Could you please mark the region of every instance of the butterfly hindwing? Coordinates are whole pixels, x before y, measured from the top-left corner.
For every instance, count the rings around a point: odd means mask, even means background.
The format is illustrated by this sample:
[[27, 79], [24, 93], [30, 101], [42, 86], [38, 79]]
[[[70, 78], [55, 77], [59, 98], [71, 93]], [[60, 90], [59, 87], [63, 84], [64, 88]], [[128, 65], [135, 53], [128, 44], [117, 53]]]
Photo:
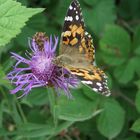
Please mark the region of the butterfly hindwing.
[[102, 94], [108, 96], [111, 94], [109, 89], [107, 85], [107, 77], [103, 71], [98, 68], [94, 67], [93, 67], [89, 69], [71, 69], [71, 73], [75, 75], [80, 79], [81, 83], [82, 83], [89, 87], [94, 91]]

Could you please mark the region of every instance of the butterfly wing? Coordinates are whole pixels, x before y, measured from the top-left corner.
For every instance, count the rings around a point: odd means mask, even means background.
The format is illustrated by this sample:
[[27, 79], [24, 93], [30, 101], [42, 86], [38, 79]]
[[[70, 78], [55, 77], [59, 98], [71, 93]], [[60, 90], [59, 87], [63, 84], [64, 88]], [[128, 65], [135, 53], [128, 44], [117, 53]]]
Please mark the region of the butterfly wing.
[[83, 18], [82, 13], [81, 11], [79, 2], [77, 0], [73, 0], [68, 9], [67, 13], [65, 17], [63, 28], [62, 37], [62, 44], [70, 46], [78, 46], [78, 44], [80, 44], [82, 39], [84, 36], [85, 27]]
[[71, 73], [75, 75], [79, 78], [82, 83], [89, 87], [94, 91], [102, 94], [106, 96], [109, 96], [111, 93], [107, 85], [107, 77], [104, 72], [100, 69], [96, 67], [92, 67], [89, 69], [71, 69]]
[[[77, 0], [73, 0], [69, 7], [65, 18], [62, 35], [61, 36], [60, 51], [60, 55], [62, 55], [64, 54], [73, 58], [73, 62], [78, 63], [81, 63], [81, 66], [84, 65], [86, 66], [92, 64], [94, 61], [94, 49], [92, 40], [91, 35], [88, 34], [85, 30], [84, 20], [82, 14], [79, 2]], [[79, 61], [80, 62], [75, 62], [75, 60]], [[80, 64], [78, 64], [79, 67]]]
[[95, 92], [99, 92], [104, 95], [109, 96], [110, 92], [107, 86], [107, 77], [102, 70], [101, 70], [93, 65], [95, 62], [95, 56], [94, 54], [95, 52], [91, 35], [87, 32], [86, 32], [83, 18], [79, 2], [77, 0], [73, 0], [69, 7], [65, 18], [62, 35], [61, 34], [60, 51], [60, 57], [63, 56], [62, 58], [64, 58], [62, 62], [64, 65], [64, 67], [71, 71], [71, 73], [75, 75], [80, 79], [82, 83], [88, 86], [94, 90]]

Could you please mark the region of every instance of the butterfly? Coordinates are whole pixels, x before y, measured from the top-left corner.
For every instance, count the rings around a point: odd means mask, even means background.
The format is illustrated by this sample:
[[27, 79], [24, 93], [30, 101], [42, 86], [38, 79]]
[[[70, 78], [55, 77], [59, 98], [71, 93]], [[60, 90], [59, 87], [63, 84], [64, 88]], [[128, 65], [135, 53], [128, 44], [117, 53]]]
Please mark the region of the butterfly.
[[70, 5], [68, 9], [67, 13], [65, 17], [63, 29], [60, 42], [60, 53], [58, 57], [59, 61], [63, 64], [63, 66], [67, 69], [73, 74], [79, 78], [81, 82], [89, 87], [94, 91], [102, 94], [108, 96], [111, 94], [107, 84], [107, 77], [106, 75], [100, 68], [96, 67], [95, 62], [95, 49], [93, 45], [93, 41], [91, 35], [87, 32], [81, 10], [79, 2], [77, 0], [73, 0]]

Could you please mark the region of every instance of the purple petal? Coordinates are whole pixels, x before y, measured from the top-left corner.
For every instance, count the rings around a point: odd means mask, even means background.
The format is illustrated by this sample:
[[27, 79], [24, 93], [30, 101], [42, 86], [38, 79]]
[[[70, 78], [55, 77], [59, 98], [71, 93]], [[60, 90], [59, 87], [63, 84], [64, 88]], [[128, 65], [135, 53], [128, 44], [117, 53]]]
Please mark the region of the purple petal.
[[24, 85], [19, 85], [19, 86], [12, 90], [10, 90], [11, 94], [15, 94], [16, 93], [20, 90], [21, 90]]

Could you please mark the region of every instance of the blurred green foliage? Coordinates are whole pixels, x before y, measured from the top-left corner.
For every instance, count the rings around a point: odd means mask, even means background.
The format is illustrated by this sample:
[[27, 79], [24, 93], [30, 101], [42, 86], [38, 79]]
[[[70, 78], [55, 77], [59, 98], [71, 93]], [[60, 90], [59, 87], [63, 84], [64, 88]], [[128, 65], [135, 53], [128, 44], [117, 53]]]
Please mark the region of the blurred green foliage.
[[[0, 81], [0, 140], [68, 140], [72, 139], [77, 140], [140, 140], [140, 133], [140, 69], [140, 0], [79, 0], [81, 5], [88, 31], [92, 34], [96, 51], [96, 59], [98, 66], [105, 70], [109, 77], [109, 83], [112, 93], [111, 97], [106, 98], [100, 95], [94, 94], [91, 90], [84, 86], [80, 89], [72, 89], [73, 100], [69, 100], [63, 95], [55, 99], [52, 89], [39, 88], [32, 90], [29, 95], [21, 99], [17, 99], [15, 95], [11, 95], [9, 90], [14, 87], [5, 79], [6, 75], [11, 69], [15, 62], [10, 57], [10, 51], [23, 55], [28, 48], [28, 38], [30, 38], [38, 31], [47, 33], [48, 35], [53, 34], [60, 36], [64, 18], [71, 0], [18, 0], [18, 2], [11, 0], [0, 0]], [[43, 13], [41, 8], [46, 8]]]

